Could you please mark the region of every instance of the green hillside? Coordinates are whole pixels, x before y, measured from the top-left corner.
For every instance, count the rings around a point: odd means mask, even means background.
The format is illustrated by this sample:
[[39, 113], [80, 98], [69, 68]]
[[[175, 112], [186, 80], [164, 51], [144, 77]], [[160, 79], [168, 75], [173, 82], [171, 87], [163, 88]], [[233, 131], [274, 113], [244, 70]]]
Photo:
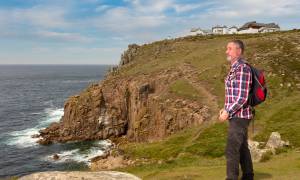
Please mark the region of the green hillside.
[[[195, 78], [202, 87], [213, 96], [217, 97], [218, 108], [213, 108], [214, 113], [224, 105], [224, 79], [229, 68], [225, 58], [225, 48], [228, 41], [234, 39], [242, 39], [246, 44], [245, 58], [257, 68], [264, 69], [267, 80], [268, 92], [268, 98], [266, 102], [256, 108], [256, 113], [254, 135], [250, 127], [249, 132], [252, 139], [266, 142], [272, 131], [278, 131], [282, 136], [283, 140], [289, 140], [293, 148], [286, 150], [286, 152], [271, 158], [268, 162], [254, 164], [256, 178], [285, 179], [293, 179], [293, 177], [300, 177], [300, 154], [297, 150], [300, 146], [300, 30], [264, 34], [211, 36], [207, 37], [197, 36], [161, 41], [141, 46], [141, 53], [130, 63], [120, 69], [119, 75], [126, 76], [152, 73], [167, 68], [177, 67], [181, 65], [188, 65], [200, 74]], [[134, 159], [146, 159], [152, 163], [121, 169], [148, 179], [168, 179], [172, 178], [187, 179], [221, 179], [225, 177], [225, 162], [224, 153], [227, 123], [221, 124], [217, 122], [215, 115], [209, 122], [203, 126], [181, 131], [159, 142], [147, 143], [125, 143], [122, 148], [127, 156]], [[170, 84], [170, 96], [178, 96], [198, 100], [209, 106], [214, 105], [209, 101], [205, 100], [207, 94], [196, 91], [194, 84], [179, 78], [174, 84]]]

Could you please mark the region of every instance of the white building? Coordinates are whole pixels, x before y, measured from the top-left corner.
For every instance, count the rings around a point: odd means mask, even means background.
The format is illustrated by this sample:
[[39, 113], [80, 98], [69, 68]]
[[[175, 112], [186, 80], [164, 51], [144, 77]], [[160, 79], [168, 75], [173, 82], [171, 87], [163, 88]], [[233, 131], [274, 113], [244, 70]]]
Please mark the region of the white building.
[[205, 34], [204, 30], [203, 30], [199, 28], [192, 28], [189, 33], [189, 35], [205, 35]]
[[278, 25], [272, 26], [274, 25], [268, 25], [270, 26], [260, 28], [259, 31], [261, 33], [273, 32], [280, 31], [280, 27]]
[[189, 33], [188, 35], [194, 36], [195, 35], [206, 35], [211, 34], [211, 31], [207, 30], [204, 30], [200, 28], [192, 28]]
[[221, 26], [217, 25], [217, 26], [212, 27], [212, 34], [227, 34], [228, 32], [227, 26]]
[[251, 21], [253, 22], [248, 22], [244, 24], [241, 28], [238, 29], [238, 34], [253, 33], [258, 33], [271, 32], [280, 31], [280, 28], [277, 24], [273, 23], [266, 24], [262, 23], [258, 23], [255, 21]]
[[228, 28], [228, 34], [237, 34], [238, 30], [239, 29], [235, 26], [231, 26], [233, 27]]
[[187, 35], [206, 35], [213, 34], [217, 35], [228, 34], [236, 34], [255, 33], [263, 33], [280, 31], [280, 28], [278, 24], [272, 23], [265, 24], [263, 23], [258, 23], [255, 21], [245, 23], [242, 27], [239, 28], [235, 26], [232, 26], [228, 28], [225, 25], [223, 26], [218, 25], [213, 27], [212, 26], [212, 30], [204, 30], [200, 28], [192, 28], [190, 31]]

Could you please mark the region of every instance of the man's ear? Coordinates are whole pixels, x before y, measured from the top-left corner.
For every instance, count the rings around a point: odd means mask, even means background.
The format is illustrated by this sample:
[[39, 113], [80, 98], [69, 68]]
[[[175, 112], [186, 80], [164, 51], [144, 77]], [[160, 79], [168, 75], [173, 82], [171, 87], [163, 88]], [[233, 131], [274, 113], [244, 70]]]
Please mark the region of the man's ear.
[[238, 48], [238, 51], [241, 57], [242, 54], [242, 49], [240, 48]]

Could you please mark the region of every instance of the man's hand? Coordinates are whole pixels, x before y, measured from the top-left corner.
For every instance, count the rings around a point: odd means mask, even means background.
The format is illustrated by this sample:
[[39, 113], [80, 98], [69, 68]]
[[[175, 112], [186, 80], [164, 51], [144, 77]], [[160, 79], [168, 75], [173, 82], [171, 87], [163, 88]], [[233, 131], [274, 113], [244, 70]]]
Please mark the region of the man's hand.
[[219, 120], [220, 122], [224, 122], [224, 121], [228, 120], [229, 116], [228, 112], [226, 110], [222, 109], [221, 109], [219, 113]]

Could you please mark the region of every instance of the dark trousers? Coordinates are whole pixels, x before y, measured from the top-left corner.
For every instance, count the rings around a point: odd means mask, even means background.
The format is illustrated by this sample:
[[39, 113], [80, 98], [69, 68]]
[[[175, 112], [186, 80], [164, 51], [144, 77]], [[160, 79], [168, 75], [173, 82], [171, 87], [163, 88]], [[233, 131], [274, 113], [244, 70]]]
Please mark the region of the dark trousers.
[[253, 172], [253, 166], [250, 151], [249, 151], [247, 139], [248, 139], [248, 128], [250, 121], [251, 120], [240, 118], [233, 118], [229, 119], [229, 124], [227, 141], [225, 153], [226, 155], [226, 168], [227, 176], [226, 180], [237, 180], [239, 175], [239, 165], [240, 163], [241, 167], [243, 173], [242, 180], [253, 180], [254, 173]]

